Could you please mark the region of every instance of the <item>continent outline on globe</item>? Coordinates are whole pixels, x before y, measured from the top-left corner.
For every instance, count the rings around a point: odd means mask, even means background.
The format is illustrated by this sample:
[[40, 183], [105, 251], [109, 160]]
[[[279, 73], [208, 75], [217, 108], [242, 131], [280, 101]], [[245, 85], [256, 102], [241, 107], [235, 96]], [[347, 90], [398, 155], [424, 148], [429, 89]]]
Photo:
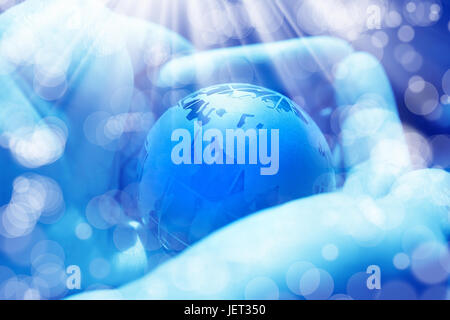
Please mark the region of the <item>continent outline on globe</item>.
[[[157, 232], [157, 236], [163, 246], [170, 251], [178, 252], [217, 229], [251, 213], [299, 198], [322, 192], [334, 190], [335, 180], [329, 147], [320, 130], [311, 118], [304, 111], [288, 98], [274, 91], [253, 85], [241, 83], [237, 84], [220, 84], [202, 89], [187, 96], [163, 114], [150, 131], [147, 138], [140, 168], [139, 200], [143, 223]], [[279, 172], [272, 176], [261, 176], [259, 171], [247, 161], [243, 164], [224, 165], [206, 164], [188, 164], [176, 165], [171, 160], [172, 142], [171, 138], [173, 131], [182, 128], [188, 130], [194, 138], [194, 121], [200, 122], [205, 130], [213, 128], [223, 132], [227, 129], [276, 129], [280, 131], [280, 146]]]

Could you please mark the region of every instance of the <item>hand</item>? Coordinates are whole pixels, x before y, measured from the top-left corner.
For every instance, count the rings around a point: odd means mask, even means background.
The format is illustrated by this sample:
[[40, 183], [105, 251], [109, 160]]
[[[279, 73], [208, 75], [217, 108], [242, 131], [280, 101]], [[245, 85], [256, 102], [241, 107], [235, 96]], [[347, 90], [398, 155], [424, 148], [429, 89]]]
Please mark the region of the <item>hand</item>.
[[[170, 48], [171, 55], [192, 50], [185, 40], [159, 27], [93, 9], [88, 3], [57, 7], [58, 2], [28, 1], [0, 17], [0, 25], [14, 34], [26, 12], [36, 12], [43, 30], [33, 27], [43, 38], [67, 22], [69, 31], [78, 21], [66, 18], [75, 7], [91, 23], [79, 22], [85, 32], [62, 31], [57, 38], [74, 50], [68, 69], [64, 70], [64, 59], [49, 59], [51, 68], [36, 77], [34, 66], [22, 68], [28, 57], [11, 55], [13, 62], [0, 67], [6, 74], [0, 78], [3, 86], [10, 89], [0, 100], [16, 107], [3, 109], [4, 114], [18, 115], [16, 122], [0, 116], [0, 133], [14, 134], [15, 142], [34, 141], [28, 131], [15, 129], [31, 126], [44, 129], [45, 144], [39, 144], [41, 152], [28, 154], [12, 148], [10, 137], [0, 160], [2, 166], [1, 185], [12, 186], [13, 180], [29, 171], [39, 175], [16, 181], [17, 191], [28, 190], [47, 199], [42, 189], [59, 194], [63, 201], [38, 206], [39, 224], [34, 228], [36, 211], [24, 210], [35, 203], [30, 196], [12, 195], [10, 187], [1, 189], [0, 205], [14, 202], [15, 213], [32, 212], [31, 219], [2, 226], [2, 253], [1, 264], [7, 265], [17, 273], [26, 273], [30, 262], [34, 269], [33, 276], [39, 279], [45, 275], [45, 254], [56, 256], [57, 271], [45, 277], [47, 292], [37, 284], [44, 297], [63, 296], [67, 291], [59, 284], [49, 286], [66, 265], [77, 264], [82, 270], [84, 290], [93, 283], [118, 285], [145, 273], [160, 253], [145, 231], [133, 221], [133, 184], [136, 180], [133, 168], [137, 152], [151, 123], [147, 123], [136, 133], [126, 133], [114, 140], [115, 127], [103, 130], [130, 110], [140, 118], [150, 105], [155, 116], [186, 93], [213, 83], [242, 80], [265, 86], [305, 101], [309, 112], [327, 135], [346, 182], [340, 192], [301, 200], [253, 215], [219, 231], [147, 276], [116, 291], [101, 291], [80, 297], [166, 298], [221, 297], [258, 297], [251, 294], [285, 297], [326, 297], [330, 282], [326, 273], [294, 263], [299, 260], [311, 263], [332, 275], [335, 292], [346, 293], [349, 275], [365, 270], [368, 264], [380, 264], [383, 279], [402, 279], [404, 273], [392, 267], [392, 254], [403, 251], [409, 254], [419, 246], [409, 240], [418, 232], [431, 241], [436, 279], [424, 279], [423, 263], [412, 255], [409, 259], [417, 280], [430, 284], [442, 284], [447, 251], [442, 249], [446, 230], [449, 182], [447, 174], [437, 170], [413, 172], [401, 177], [408, 169], [408, 157], [389, 84], [377, 62], [364, 54], [355, 53], [342, 41], [326, 38], [312, 38], [259, 46], [218, 50], [175, 60], [165, 65], [157, 82], [158, 68], [168, 57], [159, 51], [149, 56], [146, 44], [166, 43], [159, 48]], [[150, 101], [142, 103], [141, 95], [118, 88], [139, 88]], [[331, 115], [341, 119], [338, 132], [329, 126]], [[352, 291], [347, 292], [354, 298], [379, 291]], [[422, 186], [432, 178], [434, 187], [423, 193]], [[240, 62], [248, 60], [251, 72], [243, 72]], [[67, 87], [62, 85], [60, 67], [66, 72]], [[126, 30], [127, 50], [118, 36]], [[364, 273], [353, 278], [364, 284], [368, 275]], [[93, 21], [100, 21], [103, 27], [91, 28]], [[168, 102], [155, 107], [159, 97]], [[283, 62], [280, 75], [273, 73]], [[301, 282], [302, 270], [310, 271]], [[147, 78], [148, 66], [156, 66]], [[320, 291], [314, 289], [318, 275]], [[113, 94], [115, 103], [113, 107], [108, 104]], [[358, 109], [345, 107], [357, 103]], [[91, 113], [102, 112], [89, 120]], [[295, 80], [283, 82], [285, 76]], [[30, 120], [20, 114], [33, 115]], [[56, 46], [56, 53], [65, 52]], [[329, 226], [320, 217], [332, 222]], [[394, 219], [383, 219], [383, 214]], [[341, 140], [333, 138], [339, 133]]]
[[[345, 176], [342, 187], [336, 192], [297, 200], [281, 206], [256, 213], [219, 230], [142, 278], [115, 290], [93, 292], [81, 295], [75, 298], [176, 299], [290, 299], [304, 298], [308, 299], [349, 298], [357, 299], [396, 298], [445, 298], [447, 291], [446, 284], [450, 270], [448, 248], [450, 176], [446, 171], [433, 169], [411, 171], [408, 152], [389, 82], [377, 60], [365, 53], [354, 52], [341, 41], [328, 38], [309, 38], [278, 43], [220, 50], [201, 53], [171, 61], [161, 71], [160, 82], [169, 86], [179, 86], [192, 90], [222, 81], [220, 69], [231, 70], [226, 81], [234, 81], [237, 76], [255, 76], [247, 81], [289, 94], [294, 89], [308, 97], [316, 89], [326, 84], [335, 90], [326, 92], [335, 97], [336, 103], [329, 112], [319, 112], [324, 107], [319, 103], [307, 104], [311, 113], [324, 132], [331, 134], [336, 162]], [[291, 90], [283, 85], [284, 73], [274, 80], [273, 68], [282, 63], [294, 74], [303, 64], [290, 64], [302, 60], [318, 65], [311, 68], [315, 72], [298, 79]], [[250, 67], [241, 74], [243, 60]], [[324, 125], [331, 122], [334, 128], [328, 128]], [[332, 122], [337, 118], [339, 126]]]
[[[115, 14], [92, 1], [81, 1], [29, 0], [0, 15], [0, 268], [0, 298], [24, 298], [29, 288], [41, 298], [58, 298], [70, 293], [66, 287], [66, 266], [75, 265], [81, 269], [82, 289], [88, 289], [94, 284], [105, 286], [118, 285], [147, 272], [148, 267], [145, 247], [152, 243], [138, 240], [138, 233], [142, 234], [133, 222], [134, 211], [133, 186], [138, 178], [133, 167], [148, 130], [158, 113], [158, 108], [149, 109], [165, 94], [154, 85], [159, 66], [171, 57], [192, 51], [190, 44], [179, 36], [159, 26]], [[9, 290], [3, 290], [9, 282]]]

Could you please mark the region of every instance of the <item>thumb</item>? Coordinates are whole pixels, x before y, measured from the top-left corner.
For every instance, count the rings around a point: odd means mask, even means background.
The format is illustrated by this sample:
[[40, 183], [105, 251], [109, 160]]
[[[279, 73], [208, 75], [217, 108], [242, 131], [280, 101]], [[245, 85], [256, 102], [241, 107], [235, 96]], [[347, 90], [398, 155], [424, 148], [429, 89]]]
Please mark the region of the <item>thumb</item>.
[[335, 80], [336, 96], [338, 106], [336, 118], [339, 123], [339, 132], [343, 165], [346, 169], [347, 175], [344, 189], [354, 193], [366, 193], [376, 197], [385, 195], [396, 178], [409, 169], [409, 156], [393, 94], [389, 81], [380, 63], [373, 57], [366, 53], [358, 52], [350, 55], [339, 64], [336, 70]]

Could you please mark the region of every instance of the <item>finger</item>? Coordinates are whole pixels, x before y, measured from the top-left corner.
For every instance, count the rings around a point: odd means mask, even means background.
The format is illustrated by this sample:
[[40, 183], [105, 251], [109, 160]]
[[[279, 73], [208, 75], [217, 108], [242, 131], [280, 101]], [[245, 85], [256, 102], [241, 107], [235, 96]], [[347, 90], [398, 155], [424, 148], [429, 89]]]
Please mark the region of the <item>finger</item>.
[[373, 57], [366, 53], [357, 52], [347, 57], [337, 66], [335, 83], [338, 107], [336, 118], [339, 123], [341, 144], [344, 165], [350, 172], [346, 182], [346, 189], [351, 192], [367, 193], [377, 197], [386, 194], [395, 179], [409, 169], [409, 156], [407, 146], [403, 136], [402, 127], [398, 114], [395, 101], [389, 81], [380, 63]]
[[[352, 197], [344, 193], [324, 194], [292, 202], [277, 208], [269, 209], [241, 220], [215, 233], [160, 267], [145, 277], [109, 293], [127, 299], [217, 299], [259, 299], [263, 298], [280, 299], [302, 298], [311, 299], [327, 299], [336, 294], [358, 299], [390, 298], [395, 290], [396, 298], [419, 294], [404, 279], [415, 285], [429, 287], [445, 281], [450, 271], [448, 261], [449, 252], [446, 244], [445, 231], [449, 227], [447, 207], [450, 203], [447, 193], [450, 186], [450, 174], [440, 170], [424, 170], [406, 176], [399, 180], [392, 193], [382, 199], [374, 200], [369, 197]], [[384, 290], [370, 290], [367, 286], [367, 268], [374, 265], [380, 269]], [[412, 200], [422, 192], [418, 189], [424, 180], [435, 181], [433, 191]], [[75, 298], [89, 298], [93, 296], [86, 294]], [[411, 188], [413, 180], [418, 187]], [[434, 267], [434, 276], [428, 271]], [[408, 289], [399, 293], [399, 287]]]
[[176, 104], [181, 94], [186, 94], [211, 85], [225, 83], [249, 83], [262, 86], [284, 94], [294, 100], [312, 116], [324, 133], [328, 133], [330, 129], [326, 118], [329, 114], [325, 111], [334, 106], [334, 90], [332, 86], [332, 70], [337, 63], [352, 52], [351, 47], [344, 41], [335, 38], [325, 37], [313, 37], [287, 40], [278, 42], [220, 49], [201, 52], [171, 61], [162, 68], [159, 78], [159, 87], [171, 89], [174, 99], [164, 106], [168, 108]]

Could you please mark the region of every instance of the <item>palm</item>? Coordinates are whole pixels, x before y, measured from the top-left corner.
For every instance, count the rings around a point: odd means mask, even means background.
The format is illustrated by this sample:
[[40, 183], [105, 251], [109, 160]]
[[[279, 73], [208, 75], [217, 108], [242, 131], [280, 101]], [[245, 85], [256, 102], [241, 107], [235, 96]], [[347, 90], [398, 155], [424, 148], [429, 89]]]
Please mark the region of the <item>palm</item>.
[[[184, 87], [187, 91], [224, 81], [242, 81], [242, 61], [251, 61], [251, 82], [286, 93], [292, 97], [296, 94], [307, 96], [311, 87], [324, 86], [334, 88], [332, 92], [325, 90], [331, 96], [329, 112], [320, 112], [325, 106], [313, 101], [308, 110], [334, 144], [333, 150], [336, 162], [344, 176], [342, 187], [336, 192], [294, 201], [279, 207], [263, 210], [218, 231], [187, 250], [145, 277], [113, 291], [92, 293], [80, 297], [141, 298], [216, 298], [231, 299], [288, 298], [327, 299], [334, 294], [334, 298], [417, 298], [419, 293], [410, 284], [416, 282], [430, 289], [429, 294], [442, 294], [438, 285], [446, 280], [448, 272], [448, 251], [446, 247], [448, 232], [448, 215], [450, 176], [443, 170], [410, 171], [408, 154], [390, 85], [379, 63], [367, 54], [354, 52], [341, 41], [328, 38], [311, 38], [283, 43], [205, 52], [171, 61], [161, 70], [160, 83], [170, 86]], [[321, 68], [297, 81], [294, 94], [269, 72], [281, 62], [287, 64], [285, 69], [295, 73], [302, 59], [318, 64]], [[381, 269], [384, 287], [380, 290], [369, 290], [366, 283], [369, 276], [366, 271], [373, 264]], [[340, 119], [338, 132], [328, 126], [334, 117]], [[227, 72], [219, 71], [217, 65], [225, 66]], [[432, 186], [424, 193], [423, 184]], [[322, 62], [333, 61], [332, 65]]]

